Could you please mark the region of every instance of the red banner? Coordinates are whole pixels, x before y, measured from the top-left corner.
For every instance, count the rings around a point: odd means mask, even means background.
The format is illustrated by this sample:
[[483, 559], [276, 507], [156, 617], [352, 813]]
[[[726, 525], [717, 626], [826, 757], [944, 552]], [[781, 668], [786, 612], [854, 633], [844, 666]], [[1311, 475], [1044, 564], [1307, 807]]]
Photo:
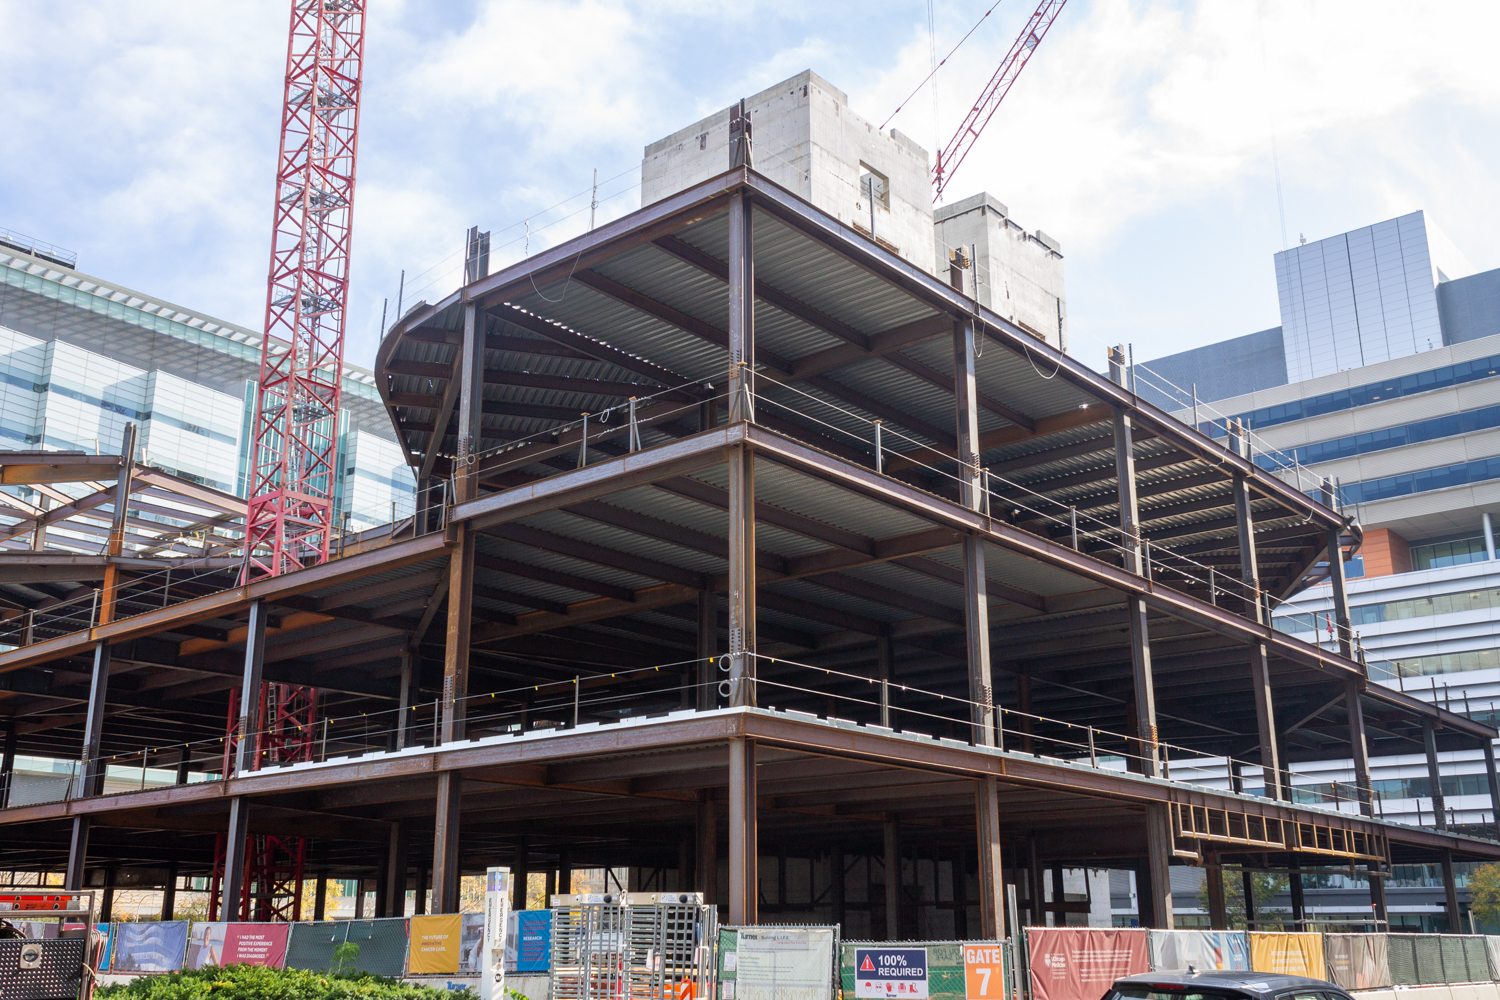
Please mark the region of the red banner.
[[226, 927], [221, 964], [225, 965], [242, 964], [280, 968], [284, 966], [290, 928], [287, 923], [231, 923]]
[[1034, 1000], [1101, 1000], [1114, 981], [1121, 977], [1149, 972], [1149, 932], [1143, 929], [1045, 928], [1027, 928], [1031, 978]]

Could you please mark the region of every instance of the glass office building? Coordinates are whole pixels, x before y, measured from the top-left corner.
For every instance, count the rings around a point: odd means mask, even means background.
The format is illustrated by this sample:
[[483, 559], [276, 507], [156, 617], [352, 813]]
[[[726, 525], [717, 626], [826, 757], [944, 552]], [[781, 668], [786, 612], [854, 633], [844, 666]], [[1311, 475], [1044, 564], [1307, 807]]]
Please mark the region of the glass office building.
[[1274, 256], [1283, 331], [1287, 382], [1296, 382], [1430, 350], [1443, 345], [1436, 285], [1473, 273], [1462, 257], [1420, 211], [1279, 252]]
[[[126, 422], [137, 424], [137, 460], [176, 475], [244, 497], [248, 487], [248, 444], [260, 358], [260, 334], [85, 274], [56, 259], [0, 244], [0, 450], [50, 450], [118, 453]], [[360, 530], [411, 513], [414, 483], [370, 372], [345, 365], [339, 442], [341, 475], [336, 488], [349, 529]]]

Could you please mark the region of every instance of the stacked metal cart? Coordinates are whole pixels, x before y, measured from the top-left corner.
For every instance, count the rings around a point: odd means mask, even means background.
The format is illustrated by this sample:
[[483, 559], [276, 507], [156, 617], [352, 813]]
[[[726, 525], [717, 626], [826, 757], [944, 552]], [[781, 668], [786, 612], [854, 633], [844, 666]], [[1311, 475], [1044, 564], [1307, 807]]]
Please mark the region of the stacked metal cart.
[[713, 973], [713, 946], [717, 931], [717, 909], [704, 904], [700, 893], [620, 893], [553, 896], [551, 997], [555, 1000], [688, 1000], [709, 996]]

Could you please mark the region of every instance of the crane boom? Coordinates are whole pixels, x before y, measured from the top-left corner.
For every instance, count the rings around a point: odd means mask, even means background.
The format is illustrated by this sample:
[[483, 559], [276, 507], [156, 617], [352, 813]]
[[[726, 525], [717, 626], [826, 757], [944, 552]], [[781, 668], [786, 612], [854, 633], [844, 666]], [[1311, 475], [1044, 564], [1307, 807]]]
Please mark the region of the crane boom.
[[327, 561], [335, 516], [336, 461], [365, 24], [366, 0], [292, 0], [261, 366], [251, 445], [251, 475], [247, 516], [245, 582]]
[[935, 200], [941, 199], [944, 189], [975, 143], [1033, 53], [1065, 5], [1066, 0], [1042, 0], [1011, 48], [952, 138], [937, 154], [934, 172]]

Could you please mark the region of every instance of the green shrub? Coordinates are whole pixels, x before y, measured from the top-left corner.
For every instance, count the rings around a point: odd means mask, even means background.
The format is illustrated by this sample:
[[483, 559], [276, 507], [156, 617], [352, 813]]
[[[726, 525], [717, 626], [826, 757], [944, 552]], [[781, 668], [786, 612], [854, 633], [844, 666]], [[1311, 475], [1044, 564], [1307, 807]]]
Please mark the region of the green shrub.
[[364, 973], [340, 973], [237, 965], [171, 974], [141, 976], [126, 984], [101, 987], [93, 994], [101, 1000], [478, 1000], [471, 990], [453, 991], [409, 984]]

